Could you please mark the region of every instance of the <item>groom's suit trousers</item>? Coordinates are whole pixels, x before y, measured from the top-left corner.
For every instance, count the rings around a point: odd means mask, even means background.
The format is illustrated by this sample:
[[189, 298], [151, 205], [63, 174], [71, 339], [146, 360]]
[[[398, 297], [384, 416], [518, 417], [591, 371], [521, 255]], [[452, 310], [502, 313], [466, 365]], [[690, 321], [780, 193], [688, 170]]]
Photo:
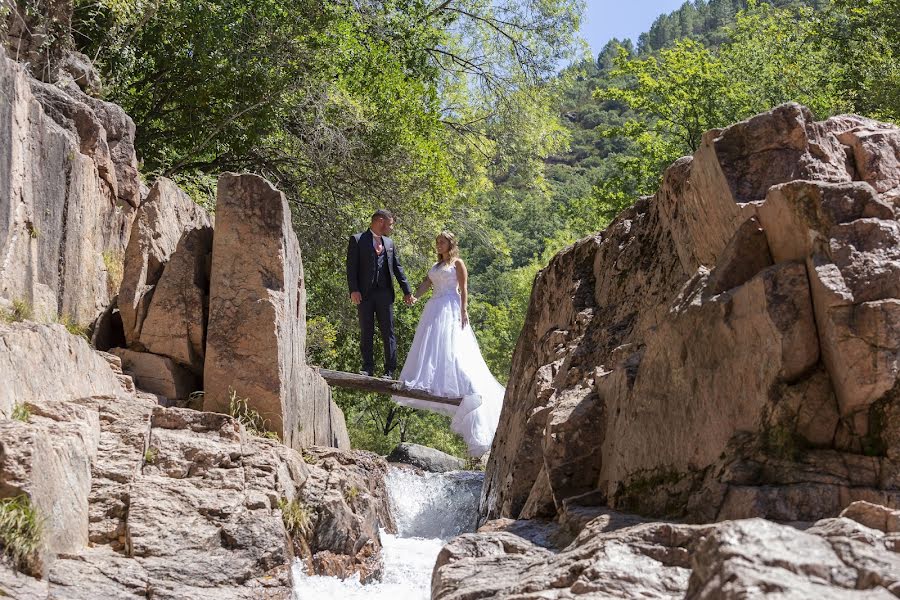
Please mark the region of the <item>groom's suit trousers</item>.
[[361, 329], [361, 338], [360, 343], [363, 360], [363, 369], [374, 374], [374, 333], [375, 321], [377, 320], [384, 347], [384, 366], [385, 372], [395, 372], [397, 365], [397, 347], [393, 324], [393, 290], [387, 287], [372, 289], [357, 307]]

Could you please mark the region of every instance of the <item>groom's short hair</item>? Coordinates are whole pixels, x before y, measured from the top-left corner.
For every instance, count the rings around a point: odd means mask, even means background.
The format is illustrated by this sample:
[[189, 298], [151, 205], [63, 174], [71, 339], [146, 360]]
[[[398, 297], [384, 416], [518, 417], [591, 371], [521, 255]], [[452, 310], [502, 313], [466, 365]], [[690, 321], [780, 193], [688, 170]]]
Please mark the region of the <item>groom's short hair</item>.
[[374, 221], [377, 219], [383, 219], [387, 221], [392, 220], [394, 217], [390, 211], [386, 209], [377, 209], [373, 214], [371, 220]]

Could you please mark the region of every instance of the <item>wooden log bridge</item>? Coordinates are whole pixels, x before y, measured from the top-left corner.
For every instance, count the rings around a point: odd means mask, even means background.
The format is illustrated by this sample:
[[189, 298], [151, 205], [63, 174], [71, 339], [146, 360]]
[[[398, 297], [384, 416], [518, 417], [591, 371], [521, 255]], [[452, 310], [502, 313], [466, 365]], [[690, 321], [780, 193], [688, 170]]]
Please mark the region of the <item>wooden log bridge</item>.
[[393, 395], [447, 405], [459, 406], [462, 400], [461, 398], [452, 398], [434, 395], [424, 390], [406, 387], [401, 381], [372, 377], [363, 375], [330, 370], [317, 367], [318, 372], [331, 386], [361, 391]]

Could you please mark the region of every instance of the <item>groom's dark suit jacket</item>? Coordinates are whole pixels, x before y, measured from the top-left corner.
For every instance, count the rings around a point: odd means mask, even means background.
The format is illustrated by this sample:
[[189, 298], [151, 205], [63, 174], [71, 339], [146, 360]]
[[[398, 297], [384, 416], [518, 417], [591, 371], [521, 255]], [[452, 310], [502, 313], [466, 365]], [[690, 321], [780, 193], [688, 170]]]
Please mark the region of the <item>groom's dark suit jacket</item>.
[[[375, 284], [377, 259], [371, 230], [350, 236], [347, 252], [347, 276], [350, 293], [357, 291], [361, 293], [363, 300], [366, 300]], [[393, 278], [397, 279], [405, 295], [411, 294], [411, 289], [404, 271], [400, 263], [398, 254], [393, 242], [389, 237], [382, 236], [384, 248], [390, 295], [392, 302], [395, 297]]]

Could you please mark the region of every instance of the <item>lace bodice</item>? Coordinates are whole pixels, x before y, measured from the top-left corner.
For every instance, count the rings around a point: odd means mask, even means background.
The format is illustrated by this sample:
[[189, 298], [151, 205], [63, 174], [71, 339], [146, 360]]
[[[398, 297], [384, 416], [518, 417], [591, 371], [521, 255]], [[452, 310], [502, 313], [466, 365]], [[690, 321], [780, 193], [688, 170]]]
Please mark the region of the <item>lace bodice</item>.
[[442, 263], [432, 267], [429, 272], [429, 278], [432, 283], [435, 297], [454, 295], [458, 294], [458, 281], [455, 265], [447, 265]]

